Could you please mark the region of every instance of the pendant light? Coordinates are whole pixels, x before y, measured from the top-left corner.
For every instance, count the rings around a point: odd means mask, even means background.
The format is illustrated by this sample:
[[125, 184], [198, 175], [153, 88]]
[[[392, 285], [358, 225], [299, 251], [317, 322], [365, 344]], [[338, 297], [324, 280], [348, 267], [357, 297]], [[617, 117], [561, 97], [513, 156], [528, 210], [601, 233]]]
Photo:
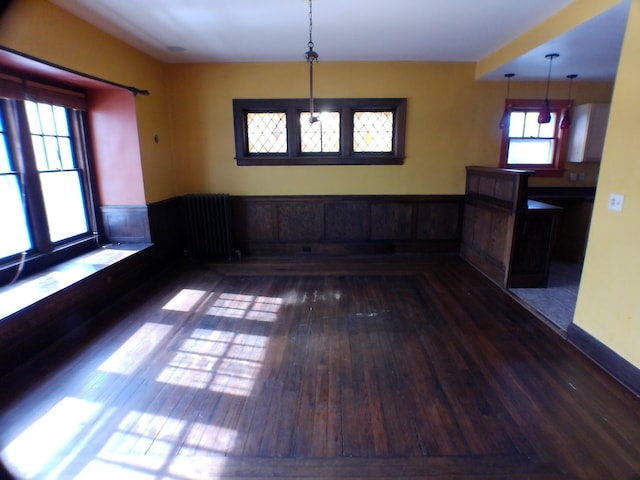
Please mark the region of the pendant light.
[[549, 123], [551, 119], [551, 113], [549, 101], [549, 90], [551, 74], [552, 63], [553, 59], [559, 57], [559, 53], [552, 53], [547, 55], [544, 57], [549, 59], [549, 66], [547, 80], [545, 99], [541, 110], [538, 117], [538, 124], [544, 124]]
[[501, 119], [499, 124], [499, 128], [503, 130], [509, 127], [510, 113], [510, 105], [507, 103], [509, 99], [510, 89], [510, 84], [511, 78], [516, 75], [513, 73], [508, 73], [504, 75], [507, 79], [507, 90], [505, 100], [505, 108]]
[[313, 65], [317, 62], [319, 57], [318, 53], [313, 50], [314, 44], [312, 40], [312, 28], [313, 24], [312, 19], [312, 0], [309, 0], [309, 39], [308, 46], [309, 50], [305, 54], [306, 61], [309, 65], [309, 84], [310, 88], [309, 103], [309, 112], [310, 110], [309, 122], [312, 123], [319, 121], [319, 117], [314, 115], [313, 77]]
[[569, 91], [568, 95], [567, 104], [560, 126], [561, 129], [569, 129], [571, 125], [570, 109], [571, 107], [571, 100], [572, 84], [574, 79], [579, 76], [576, 74], [571, 74], [566, 76], [569, 80]]

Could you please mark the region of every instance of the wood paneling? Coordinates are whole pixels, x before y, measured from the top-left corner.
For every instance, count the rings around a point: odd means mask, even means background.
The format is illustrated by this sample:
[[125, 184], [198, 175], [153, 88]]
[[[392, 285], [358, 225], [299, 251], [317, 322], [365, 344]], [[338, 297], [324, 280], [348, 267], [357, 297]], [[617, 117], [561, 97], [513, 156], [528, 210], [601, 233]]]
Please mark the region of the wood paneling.
[[242, 201], [242, 197], [234, 197], [232, 204], [232, 219], [234, 226], [234, 236], [241, 241], [246, 242], [276, 242], [278, 238], [277, 209], [275, 202], [259, 201]]
[[403, 251], [458, 251], [461, 234], [463, 197], [458, 195], [442, 196], [276, 196], [270, 197], [238, 196], [232, 197], [234, 233], [237, 248], [248, 254], [268, 254], [327, 253], [346, 254]]
[[534, 172], [480, 167], [467, 167], [467, 179], [462, 242], [460, 251], [462, 256], [499, 284], [506, 287], [541, 287], [546, 286], [556, 219], [560, 208], [528, 199], [528, 178]]
[[319, 203], [305, 201], [296, 200], [289, 202], [279, 202], [277, 206], [278, 230], [278, 240], [283, 243], [298, 242], [312, 242], [321, 241], [324, 237], [324, 216], [323, 205]]
[[327, 241], [339, 242], [364, 241], [370, 239], [370, 219], [369, 212], [370, 206], [367, 202], [361, 201], [338, 201], [325, 204], [324, 210], [325, 214], [324, 223]]
[[107, 240], [108, 243], [149, 243], [151, 240], [147, 207], [146, 205], [117, 205], [115, 206], [101, 206], [100, 210]]
[[412, 212], [415, 205], [402, 202], [383, 202], [385, 203], [374, 202], [371, 206], [371, 215], [372, 227], [371, 238], [374, 240], [394, 240], [405, 241], [411, 239], [412, 229], [413, 224], [412, 219]]
[[485, 201], [496, 203], [504, 207], [513, 210], [520, 208], [526, 208], [527, 199], [528, 178], [536, 172], [525, 170], [502, 169], [483, 167], [467, 167], [466, 195], [473, 196], [479, 198]]
[[417, 204], [416, 233], [417, 240], [449, 240], [460, 238], [462, 215], [462, 211], [458, 202], [421, 202]]

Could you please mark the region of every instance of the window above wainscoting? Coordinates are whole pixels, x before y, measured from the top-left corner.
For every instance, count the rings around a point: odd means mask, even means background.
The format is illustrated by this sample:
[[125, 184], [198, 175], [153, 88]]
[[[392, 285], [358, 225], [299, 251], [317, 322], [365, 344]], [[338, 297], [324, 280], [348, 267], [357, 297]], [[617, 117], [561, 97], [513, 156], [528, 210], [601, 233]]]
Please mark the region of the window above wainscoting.
[[310, 122], [309, 103], [308, 99], [233, 99], [236, 163], [241, 166], [276, 165], [382, 165], [403, 164], [404, 153], [406, 118], [406, 98], [380, 98], [360, 99], [315, 99], [317, 121]]

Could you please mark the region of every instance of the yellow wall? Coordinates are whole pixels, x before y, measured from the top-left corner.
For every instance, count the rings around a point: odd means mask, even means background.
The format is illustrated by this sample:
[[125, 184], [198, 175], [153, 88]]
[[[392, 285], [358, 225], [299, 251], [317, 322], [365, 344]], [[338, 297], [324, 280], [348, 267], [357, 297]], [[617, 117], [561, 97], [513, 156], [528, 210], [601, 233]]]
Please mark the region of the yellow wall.
[[[151, 97], [136, 96], [141, 156], [147, 202], [163, 199], [174, 195], [173, 168], [170, 123], [164, 83], [164, 65], [108, 35], [45, 0], [14, 0], [0, 20], [0, 44], [26, 54], [82, 72], [123, 84], [151, 90]], [[157, 145], [152, 139], [157, 132], [161, 141]]]
[[[360, 166], [238, 167], [235, 162], [232, 98], [305, 98], [308, 94], [308, 69], [303, 61], [296, 63], [281, 63], [172, 65], [169, 72], [176, 151], [178, 192], [228, 192], [234, 194], [273, 195], [296, 194], [456, 194], [464, 192], [465, 166], [470, 164], [497, 166], [500, 144], [499, 118], [502, 112], [506, 84], [502, 82], [474, 82], [474, 65], [469, 63], [321, 63], [316, 66], [314, 80], [318, 97], [407, 97], [408, 104], [405, 164], [400, 166]], [[573, 97], [579, 102], [610, 100], [612, 84], [584, 82], [575, 85]], [[512, 93], [517, 96], [539, 98], [544, 97], [544, 86], [539, 83], [519, 83], [512, 86]], [[597, 165], [570, 167], [588, 173], [582, 185], [594, 185]], [[568, 84], [564, 82], [552, 85], [551, 94], [566, 99]], [[565, 179], [542, 180], [538, 183], [568, 184], [568, 172]]]
[[[640, 94], [637, 86], [640, 75], [640, 0], [632, 0], [630, 14], [615, 86], [609, 123], [606, 139], [586, 258], [575, 318], [575, 323], [636, 366], [640, 368], [640, 252], [638, 246], [640, 242]], [[609, 193], [625, 194], [623, 211], [618, 213], [608, 210]]]
[[494, 84], [480, 85], [473, 80], [473, 65], [449, 63], [319, 63], [314, 71], [316, 97], [408, 97], [408, 105], [405, 165], [399, 166], [356, 166], [236, 167], [234, 156], [232, 98], [305, 98], [308, 94], [308, 66], [302, 61], [298, 63], [283, 63], [176, 65], [170, 68], [170, 94], [174, 119], [174, 132], [177, 149], [179, 192], [223, 191], [235, 194], [358, 194], [461, 193], [464, 188], [464, 166], [471, 162], [494, 164], [498, 153], [497, 104], [501, 102], [502, 87]]

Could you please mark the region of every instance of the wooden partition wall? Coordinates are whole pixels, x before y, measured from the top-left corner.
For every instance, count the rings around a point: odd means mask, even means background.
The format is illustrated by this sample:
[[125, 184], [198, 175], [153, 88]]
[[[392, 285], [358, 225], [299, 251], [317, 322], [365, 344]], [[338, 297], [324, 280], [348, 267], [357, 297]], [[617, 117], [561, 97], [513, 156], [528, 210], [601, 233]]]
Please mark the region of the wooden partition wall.
[[546, 287], [549, 267], [557, 217], [562, 208], [529, 199], [528, 178], [536, 172], [532, 171], [469, 166], [467, 170], [464, 222], [460, 252], [462, 257], [500, 285], [506, 287]]

